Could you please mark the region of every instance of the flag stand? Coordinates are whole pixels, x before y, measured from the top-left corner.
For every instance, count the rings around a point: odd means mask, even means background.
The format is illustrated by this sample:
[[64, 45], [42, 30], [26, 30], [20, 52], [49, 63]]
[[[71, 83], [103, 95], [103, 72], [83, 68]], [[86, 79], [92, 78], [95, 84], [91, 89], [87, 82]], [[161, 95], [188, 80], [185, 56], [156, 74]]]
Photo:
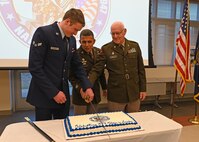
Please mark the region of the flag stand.
[[191, 122], [193, 124], [198, 124], [199, 126], [199, 120], [197, 116], [197, 102], [195, 100], [195, 114], [194, 118], [190, 119], [189, 118], [189, 122]]
[[175, 95], [176, 97], [177, 87], [177, 81], [178, 71], [176, 70], [175, 76], [175, 80], [173, 86], [173, 94], [171, 96], [171, 101], [172, 99], [171, 106], [171, 119], [173, 119], [174, 105], [175, 105], [174, 101]]

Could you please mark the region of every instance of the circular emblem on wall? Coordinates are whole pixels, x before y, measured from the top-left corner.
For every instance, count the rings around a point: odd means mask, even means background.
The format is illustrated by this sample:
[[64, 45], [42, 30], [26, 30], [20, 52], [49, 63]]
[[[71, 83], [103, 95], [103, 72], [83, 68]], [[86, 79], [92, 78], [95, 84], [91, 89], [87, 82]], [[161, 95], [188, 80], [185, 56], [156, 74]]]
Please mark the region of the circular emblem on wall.
[[97, 115], [99, 116], [94, 116], [89, 118], [89, 120], [93, 121], [94, 122], [104, 122], [108, 120], [109, 120], [111, 119], [107, 116]]
[[62, 18], [65, 12], [71, 8], [77, 8], [81, 9], [85, 16], [86, 24], [85, 28], [91, 29], [95, 34], [96, 40], [104, 30], [109, 17], [110, 9], [110, 0], [58, 0], [60, 1], [54, 0], [16, 0], [18, 1], [10, 0], [4, 0], [0, 2], [0, 15], [5, 25], [12, 35], [18, 40], [28, 47], [29, 47], [31, 40], [35, 30], [40, 26], [50, 24], [56, 21], [61, 21]]

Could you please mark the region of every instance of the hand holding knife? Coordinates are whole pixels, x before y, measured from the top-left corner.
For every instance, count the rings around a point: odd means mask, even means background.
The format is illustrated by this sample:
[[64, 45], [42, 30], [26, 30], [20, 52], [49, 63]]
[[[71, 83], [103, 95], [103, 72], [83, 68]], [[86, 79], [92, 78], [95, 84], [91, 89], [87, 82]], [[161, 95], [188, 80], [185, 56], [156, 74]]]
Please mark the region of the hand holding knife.
[[94, 97], [94, 94], [91, 88], [89, 88], [84, 92], [81, 87], [80, 92], [80, 93], [83, 99], [88, 103], [92, 101]]

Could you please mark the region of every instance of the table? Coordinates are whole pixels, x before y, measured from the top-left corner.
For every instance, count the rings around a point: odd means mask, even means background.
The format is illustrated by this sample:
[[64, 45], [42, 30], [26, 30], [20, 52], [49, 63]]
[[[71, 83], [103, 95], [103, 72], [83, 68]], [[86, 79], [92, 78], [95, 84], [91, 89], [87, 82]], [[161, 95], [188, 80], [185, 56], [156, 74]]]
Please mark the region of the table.
[[[130, 113], [130, 114], [140, 125], [144, 130], [145, 131], [132, 132], [110, 135], [111, 139], [112, 140], [109, 140], [107, 135], [92, 137], [87, 138], [83, 139], [69, 140], [66, 141], [74, 142], [81, 141], [81, 142], [90, 141], [96, 141], [94, 142], [102, 141], [104, 142], [109, 141], [113, 141], [132, 142], [132, 141], [137, 142], [178, 142], [181, 133], [182, 127], [180, 124], [156, 112], [152, 111], [144, 111], [146, 112], [142, 112]], [[8, 125], [3, 132], [0, 138], [0, 142], [11, 142], [15, 141], [20, 142], [47, 142], [48, 140], [46, 139], [34, 129], [31, 125], [26, 122], [19, 122], [21, 123], [16, 123]], [[57, 142], [65, 142], [64, 132], [63, 121], [62, 119], [58, 120], [40, 121], [35, 122], [39, 127], [49, 135]]]
[[155, 96], [155, 100], [154, 105], [160, 108], [162, 108], [160, 104], [158, 103], [159, 99], [160, 96], [162, 95], [166, 95], [166, 86], [167, 82], [163, 80], [159, 80], [158, 78], [147, 78], [147, 85], [146, 83], [147, 87], [147, 96]]

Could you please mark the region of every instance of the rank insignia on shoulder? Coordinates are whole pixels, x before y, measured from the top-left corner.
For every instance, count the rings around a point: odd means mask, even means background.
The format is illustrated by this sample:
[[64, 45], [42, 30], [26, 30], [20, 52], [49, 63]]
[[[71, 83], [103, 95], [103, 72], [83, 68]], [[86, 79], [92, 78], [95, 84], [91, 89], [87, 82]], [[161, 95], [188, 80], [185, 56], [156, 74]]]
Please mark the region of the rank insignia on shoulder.
[[42, 42], [38, 43], [37, 44], [34, 40], [32, 43], [34, 47], [38, 47], [42, 46]]

